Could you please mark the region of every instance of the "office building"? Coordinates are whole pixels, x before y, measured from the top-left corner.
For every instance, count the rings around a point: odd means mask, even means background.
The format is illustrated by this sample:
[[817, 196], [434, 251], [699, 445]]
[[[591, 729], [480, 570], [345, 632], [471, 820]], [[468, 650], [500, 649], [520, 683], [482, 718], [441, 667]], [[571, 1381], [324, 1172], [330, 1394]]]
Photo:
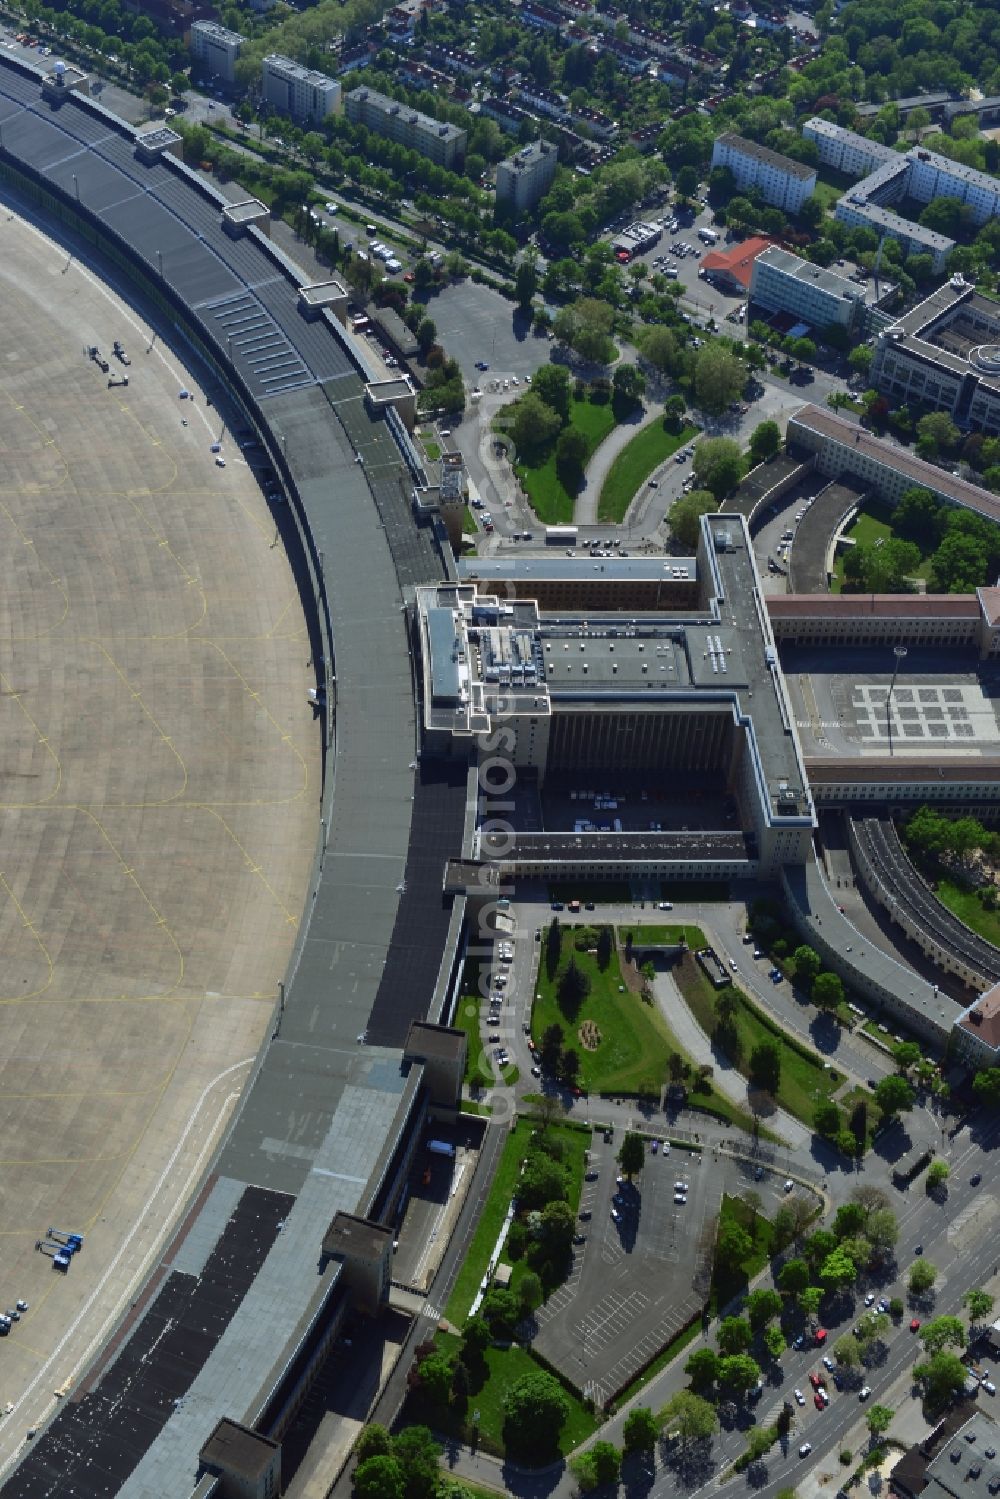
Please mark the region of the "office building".
[[318, 122], [339, 111], [341, 100], [341, 84], [337, 80], [317, 71], [306, 68], [285, 56], [270, 54], [264, 58], [262, 66], [263, 99], [280, 113], [288, 115], [293, 119]]
[[235, 64], [245, 40], [244, 36], [210, 20], [200, 20], [192, 23], [190, 35], [194, 69], [197, 76], [206, 79], [219, 79], [231, 84], [235, 82]]
[[757, 188], [767, 203], [793, 214], [798, 213], [804, 203], [815, 191], [817, 177], [815, 168], [775, 152], [733, 133], [726, 133], [717, 138], [713, 146], [712, 167], [727, 167], [732, 172], [739, 190]]
[[702, 257], [701, 267], [708, 279], [725, 291], [737, 296], [746, 295], [752, 283], [753, 269], [756, 259], [773, 246], [773, 241], [763, 236], [753, 236], [735, 244], [727, 250], [712, 250]]
[[899, 155], [893, 148], [819, 117], [813, 117], [802, 126], [802, 136], [816, 145], [821, 164], [857, 178], [865, 176]]
[[770, 246], [754, 258], [751, 271], [750, 298], [755, 305], [772, 312], [788, 312], [817, 329], [836, 325], [850, 331], [862, 326], [865, 310], [865, 290], [858, 284], [776, 246]]
[[1000, 306], [980, 295], [973, 286], [957, 275], [879, 334], [871, 372], [871, 385], [898, 405], [907, 403], [945, 411], [962, 430], [971, 429], [990, 435], [1000, 435]]
[[496, 182], [496, 200], [498, 207], [513, 213], [522, 213], [532, 208], [546, 194], [554, 179], [558, 158], [557, 147], [539, 139], [498, 164]]
[[359, 87], [345, 95], [345, 111], [349, 122], [363, 126], [425, 156], [443, 167], [452, 168], [460, 165], [465, 155], [467, 132], [459, 127], [424, 114], [397, 100], [366, 87]]
[[845, 478], [858, 481], [888, 503], [895, 503], [911, 487], [927, 488], [941, 502], [958, 505], [982, 515], [995, 522], [1000, 522], [1000, 498], [991, 493], [915, 456], [910, 450], [876, 436], [864, 428], [824, 407], [808, 404], [789, 418], [787, 433], [788, 451], [804, 457], [815, 456], [815, 472], [831, 478]]

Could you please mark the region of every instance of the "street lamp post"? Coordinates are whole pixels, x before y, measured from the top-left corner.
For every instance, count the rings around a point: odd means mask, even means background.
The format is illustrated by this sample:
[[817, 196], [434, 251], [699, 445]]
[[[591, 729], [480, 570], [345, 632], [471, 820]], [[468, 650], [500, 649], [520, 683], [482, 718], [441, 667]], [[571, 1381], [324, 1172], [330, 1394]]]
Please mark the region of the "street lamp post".
[[907, 654], [907, 646], [897, 645], [894, 648], [894, 667], [886, 700], [887, 730], [890, 756], [893, 752], [891, 714], [891, 708], [892, 696], [900, 666]]

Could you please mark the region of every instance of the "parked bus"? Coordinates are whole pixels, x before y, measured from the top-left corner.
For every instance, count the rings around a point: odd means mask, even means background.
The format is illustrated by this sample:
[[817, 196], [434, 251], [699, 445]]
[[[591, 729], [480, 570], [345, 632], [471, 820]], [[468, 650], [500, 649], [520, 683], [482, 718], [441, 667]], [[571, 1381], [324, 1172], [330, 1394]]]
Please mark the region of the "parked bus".
[[567, 547], [576, 547], [578, 539], [578, 529], [574, 526], [551, 526], [546, 529], [545, 539], [547, 545]]

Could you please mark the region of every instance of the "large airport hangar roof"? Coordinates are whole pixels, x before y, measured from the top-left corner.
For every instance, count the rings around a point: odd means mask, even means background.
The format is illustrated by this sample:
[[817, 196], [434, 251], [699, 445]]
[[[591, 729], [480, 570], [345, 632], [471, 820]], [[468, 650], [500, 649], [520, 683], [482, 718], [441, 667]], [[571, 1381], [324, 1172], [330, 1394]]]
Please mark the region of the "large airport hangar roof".
[[[346, 335], [329, 316], [308, 321], [299, 310], [297, 269], [255, 228], [233, 240], [221, 227], [223, 198], [170, 156], [145, 164], [136, 159], [134, 131], [93, 101], [72, 94], [56, 107], [41, 98], [41, 73], [0, 57], [0, 153], [5, 161], [64, 197], [67, 222], [78, 207], [153, 283], [162, 277], [181, 317], [239, 378], [274, 453], [292, 480], [309, 551], [322, 568], [332, 637], [336, 696], [335, 755], [329, 759], [319, 854], [288, 979], [284, 1006], [215, 1168], [235, 1197], [249, 1184], [295, 1198], [279, 1235], [216, 1344], [188, 1354], [191, 1388], [158, 1437], [151, 1425], [132, 1453], [138, 1466], [122, 1493], [184, 1493], [201, 1447], [221, 1416], [255, 1420], [250, 1401], [264, 1398], [317, 1295], [316, 1263], [324, 1231], [336, 1211], [356, 1212], [413, 1106], [414, 1080], [403, 1072], [402, 1052], [410, 1022], [428, 1014], [451, 918], [442, 894], [445, 854], [459, 847], [466, 792], [462, 778], [417, 774], [416, 725], [403, 603], [410, 586], [445, 572], [430, 529], [417, 530], [409, 513], [410, 474], [388, 421], [370, 419], [364, 405], [365, 370]], [[91, 1452], [118, 1439], [106, 1402], [93, 1401], [86, 1443]], [[98, 1464], [73, 1472], [73, 1491], [82, 1498], [106, 1492]], [[206, 1205], [190, 1230], [214, 1243], [225, 1225], [202, 1223]], [[42, 1432], [34, 1450], [43, 1456], [52, 1440]], [[156, 1378], [148, 1358], [134, 1376]]]

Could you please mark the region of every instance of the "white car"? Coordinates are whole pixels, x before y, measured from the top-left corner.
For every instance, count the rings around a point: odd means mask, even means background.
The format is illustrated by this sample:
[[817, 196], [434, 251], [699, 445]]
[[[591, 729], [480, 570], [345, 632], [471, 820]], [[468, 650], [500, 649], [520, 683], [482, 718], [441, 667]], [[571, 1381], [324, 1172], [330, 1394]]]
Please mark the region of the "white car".
[[834, 1372], [835, 1366], [833, 1359], [828, 1355], [824, 1355], [822, 1359], [823, 1364], [830, 1372]]
[[876, 1298], [874, 1292], [869, 1292], [864, 1299], [864, 1303], [866, 1307], [871, 1307], [874, 1303]]
[[794, 1391], [794, 1396], [798, 1405], [803, 1406], [805, 1405], [805, 1397], [801, 1389], [796, 1388]]
[[995, 1397], [996, 1391], [996, 1386], [990, 1379], [984, 1379], [981, 1384], [981, 1388], [988, 1394]]
[[872, 1392], [870, 1387], [866, 1385], [859, 1392], [859, 1400], [863, 1402], [869, 1398]]
[[810, 1454], [812, 1450], [812, 1444], [808, 1442], [805, 1442], [800, 1445], [799, 1452], [800, 1458], [804, 1458]]
[[687, 1198], [685, 1193], [675, 1192], [674, 1197], [674, 1203], [677, 1205], [686, 1205]]
[[685, 1181], [677, 1180], [674, 1184], [674, 1191], [680, 1193], [686, 1193], [688, 1189], [688, 1185]]

